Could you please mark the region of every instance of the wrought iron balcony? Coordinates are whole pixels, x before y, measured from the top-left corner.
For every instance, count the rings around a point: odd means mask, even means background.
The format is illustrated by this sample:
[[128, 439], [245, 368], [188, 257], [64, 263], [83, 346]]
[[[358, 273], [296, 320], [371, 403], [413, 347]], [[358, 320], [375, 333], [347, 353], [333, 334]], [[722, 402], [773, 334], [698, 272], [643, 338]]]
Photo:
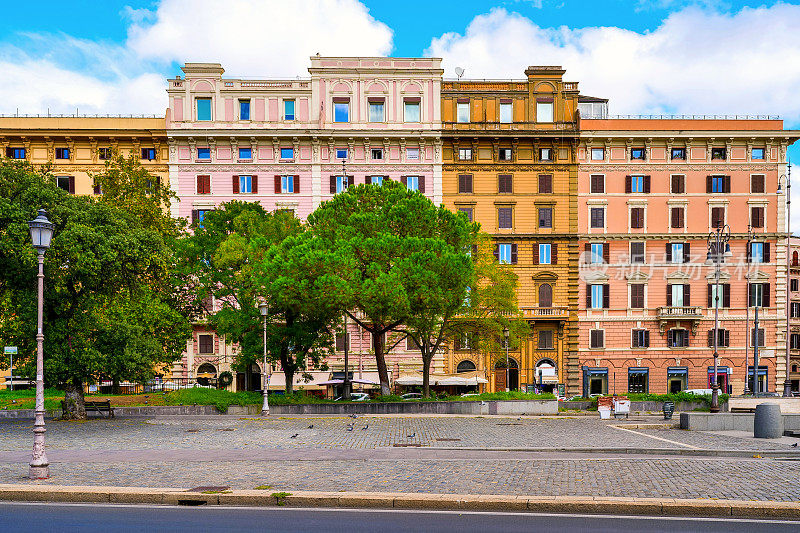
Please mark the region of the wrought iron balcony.
[[565, 306], [559, 306], [555, 307], [522, 307], [521, 310], [523, 314], [523, 318], [530, 319], [567, 319], [569, 315], [569, 308]]
[[703, 317], [702, 311], [702, 307], [696, 306], [662, 306], [657, 308], [657, 314], [660, 319], [699, 319]]

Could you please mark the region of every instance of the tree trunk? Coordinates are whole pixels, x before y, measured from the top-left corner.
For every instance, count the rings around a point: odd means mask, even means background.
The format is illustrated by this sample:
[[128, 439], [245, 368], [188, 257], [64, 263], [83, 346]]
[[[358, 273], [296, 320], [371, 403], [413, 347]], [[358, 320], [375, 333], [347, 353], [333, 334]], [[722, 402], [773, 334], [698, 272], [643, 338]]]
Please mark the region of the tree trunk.
[[379, 332], [372, 332], [373, 346], [380, 382], [381, 395], [386, 396], [390, 394], [389, 379], [384, 353], [383, 331]]
[[65, 409], [61, 417], [66, 420], [83, 420], [87, 419], [85, 405], [83, 381], [77, 378], [69, 380], [65, 383]]
[[120, 379], [114, 378], [112, 382], [112, 394], [117, 395], [121, 394], [121, 388], [119, 380]]
[[294, 369], [287, 365], [283, 369], [285, 377], [285, 394], [290, 395], [293, 393], [293, 383]]
[[423, 397], [430, 397], [430, 368], [432, 360], [432, 356], [427, 355], [424, 351], [422, 355], [423, 363]]
[[248, 363], [245, 369], [245, 391], [252, 391], [252, 364]]

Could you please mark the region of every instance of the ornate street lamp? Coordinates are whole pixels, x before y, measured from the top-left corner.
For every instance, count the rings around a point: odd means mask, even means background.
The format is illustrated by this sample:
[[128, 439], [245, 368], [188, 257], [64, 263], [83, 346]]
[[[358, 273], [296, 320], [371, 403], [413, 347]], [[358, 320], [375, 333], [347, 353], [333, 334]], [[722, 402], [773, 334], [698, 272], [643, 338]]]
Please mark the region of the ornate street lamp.
[[34, 437], [33, 455], [30, 464], [29, 479], [45, 479], [49, 477], [49, 464], [45, 451], [44, 393], [43, 370], [43, 343], [44, 339], [43, 328], [44, 272], [43, 266], [45, 253], [50, 246], [54, 226], [47, 218], [45, 209], [41, 209], [36, 219], [28, 223], [33, 245], [38, 257], [38, 267], [37, 284], [38, 288], [37, 303], [37, 333], [36, 337], [37, 345], [36, 376], [35, 420], [33, 429]]
[[714, 317], [715, 322], [714, 335], [714, 365], [712, 389], [712, 397], [710, 411], [717, 414], [719, 410], [718, 359], [718, 340], [719, 336], [718, 325], [718, 315], [720, 292], [719, 280], [720, 274], [720, 266], [724, 259], [732, 255], [729, 243], [731, 235], [729, 226], [726, 224], [717, 227], [714, 231], [710, 232], [707, 239], [707, 246], [708, 250], [706, 264], [710, 265], [713, 264], [715, 268]]
[[[790, 354], [790, 301], [788, 288], [788, 276], [791, 265], [790, 243], [791, 233], [790, 225], [791, 221], [791, 164], [789, 161], [787, 175], [781, 175], [778, 179], [778, 187], [777, 192], [779, 196], [782, 191], [781, 182], [785, 182], [786, 186], [786, 204], [787, 218], [786, 227], [787, 243], [786, 247], [787, 253], [787, 269], [786, 314], [786, 352], [785, 356], [786, 360], [786, 366], [783, 396], [788, 397], [792, 396], [791, 383], [789, 375], [791, 359]], [[755, 370], [757, 376], [757, 367]]]
[[264, 416], [269, 415], [268, 392], [269, 382], [267, 362], [267, 324], [268, 306], [266, 302], [259, 303], [259, 308], [263, 321], [263, 354], [262, 383], [263, 391], [262, 389], [263, 401], [261, 415]]
[[509, 381], [509, 329], [506, 327], [504, 327], [503, 332], [505, 340], [506, 358], [506, 365], [505, 372], [506, 376], [505, 383], [506, 387], [505, 388], [506, 392], [510, 392]]

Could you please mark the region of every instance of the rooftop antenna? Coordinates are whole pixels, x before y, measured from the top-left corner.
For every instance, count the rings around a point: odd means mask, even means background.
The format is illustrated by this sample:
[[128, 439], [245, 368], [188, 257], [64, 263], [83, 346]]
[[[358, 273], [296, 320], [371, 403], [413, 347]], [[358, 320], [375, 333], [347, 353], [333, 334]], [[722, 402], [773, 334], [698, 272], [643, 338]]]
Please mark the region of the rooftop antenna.
[[465, 69], [464, 69], [460, 67], [456, 67], [455, 69], [455, 73], [456, 73], [458, 79], [460, 80], [463, 75], [464, 75]]

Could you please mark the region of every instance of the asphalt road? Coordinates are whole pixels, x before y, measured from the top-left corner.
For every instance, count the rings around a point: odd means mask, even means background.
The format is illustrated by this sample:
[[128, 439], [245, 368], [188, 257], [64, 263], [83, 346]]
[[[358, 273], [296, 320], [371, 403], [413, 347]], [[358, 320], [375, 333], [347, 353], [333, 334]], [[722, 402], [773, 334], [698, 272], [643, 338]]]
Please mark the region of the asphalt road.
[[15, 503], [0, 503], [0, 530], [10, 533], [25, 532], [126, 532], [145, 531], [149, 533], [162, 531], [199, 533], [204, 531], [225, 532], [261, 531], [276, 532], [378, 532], [382, 533], [434, 531], [438, 533], [497, 532], [614, 532], [625, 531], [648, 532], [724, 532], [729, 533], [768, 530], [772, 533], [798, 531], [799, 522], [737, 519], [639, 517], [615, 516], [421, 511], [342, 509], [321, 509], [221, 507], [180, 507], [132, 505]]

